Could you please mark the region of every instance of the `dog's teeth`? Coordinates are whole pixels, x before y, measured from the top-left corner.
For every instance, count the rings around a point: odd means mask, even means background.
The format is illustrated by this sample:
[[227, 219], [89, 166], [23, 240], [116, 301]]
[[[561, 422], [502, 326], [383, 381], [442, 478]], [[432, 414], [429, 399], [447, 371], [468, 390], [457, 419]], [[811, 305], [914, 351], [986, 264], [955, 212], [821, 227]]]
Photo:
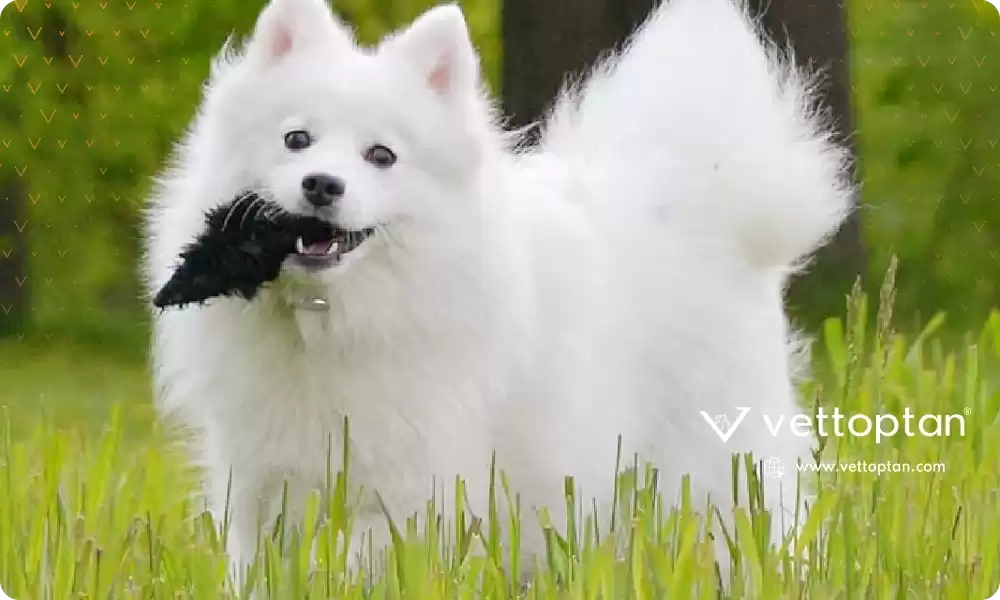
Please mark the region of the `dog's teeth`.
[[296, 252], [299, 254], [305, 254], [306, 252], [305, 246], [302, 237], [298, 237], [296, 241]]
[[332, 255], [337, 253], [339, 248], [339, 243], [337, 242], [333, 242], [329, 247], [327, 251], [327, 255]]

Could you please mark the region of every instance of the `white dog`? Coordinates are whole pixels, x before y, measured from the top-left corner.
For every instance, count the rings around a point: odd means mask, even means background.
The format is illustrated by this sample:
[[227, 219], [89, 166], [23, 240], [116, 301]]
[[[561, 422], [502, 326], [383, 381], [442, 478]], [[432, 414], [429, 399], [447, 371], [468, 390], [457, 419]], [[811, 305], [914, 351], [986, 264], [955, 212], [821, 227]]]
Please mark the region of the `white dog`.
[[[300, 246], [276, 282], [251, 302], [228, 298], [155, 316], [154, 362], [159, 406], [194, 428], [210, 507], [221, 520], [231, 475], [230, 556], [239, 565], [253, 558], [258, 528], [274, 521], [286, 480], [294, 517], [309, 490], [324, 488], [329, 444], [340, 449], [343, 419], [350, 419], [351, 483], [378, 494], [397, 520], [422, 510], [436, 482], [467, 479], [474, 514], [486, 515], [487, 480], [493, 451], [526, 509], [525, 551], [539, 551], [544, 543], [529, 507], [548, 507], [560, 523], [564, 475], [572, 475], [603, 516], [610, 514], [617, 442], [622, 435], [625, 457], [655, 462], [665, 499], [675, 500], [683, 474], [690, 474], [697, 500], [712, 499], [726, 510], [732, 501], [732, 453], [751, 452], [759, 459], [779, 457], [792, 472], [782, 488], [769, 481], [767, 502], [779, 524], [795, 509], [794, 462], [808, 458], [809, 439], [770, 432], [760, 418], [748, 418], [725, 444], [700, 414], [733, 416], [738, 405], [771, 415], [799, 414], [792, 382], [795, 344], [782, 305], [787, 276], [838, 227], [851, 202], [847, 153], [834, 144], [813, 105], [812, 84], [761, 38], [742, 5], [728, 0], [672, 0], [657, 10], [626, 49], [557, 103], [537, 148], [515, 153], [485, 92], [462, 12], [455, 5], [435, 8], [373, 49], [361, 49], [321, 0], [271, 0], [242, 52], [226, 47], [214, 65], [202, 107], [170, 169], [160, 179], [149, 210], [146, 269], [153, 292], [169, 278], [182, 248], [200, 232], [206, 211], [249, 187], [297, 213], [314, 214], [335, 223], [343, 235], [323, 243]], [[386, 518], [370, 493], [354, 530], [387, 541]]]

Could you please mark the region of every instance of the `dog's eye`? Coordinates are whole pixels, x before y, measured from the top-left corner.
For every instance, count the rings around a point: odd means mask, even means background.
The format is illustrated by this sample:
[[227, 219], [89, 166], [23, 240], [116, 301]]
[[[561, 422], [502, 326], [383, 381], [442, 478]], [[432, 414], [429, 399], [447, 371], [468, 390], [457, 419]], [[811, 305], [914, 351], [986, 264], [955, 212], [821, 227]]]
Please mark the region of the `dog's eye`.
[[303, 130], [295, 130], [285, 134], [284, 141], [285, 146], [288, 150], [295, 151], [300, 151], [306, 149], [311, 145], [313, 140], [308, 132]]
[[366, 150], [363, 157], [366, 161], [379, 168], [385, 169], [393, 166], [397, 160], [395, 153], [387, 147], [382, 145], [374, 145]]

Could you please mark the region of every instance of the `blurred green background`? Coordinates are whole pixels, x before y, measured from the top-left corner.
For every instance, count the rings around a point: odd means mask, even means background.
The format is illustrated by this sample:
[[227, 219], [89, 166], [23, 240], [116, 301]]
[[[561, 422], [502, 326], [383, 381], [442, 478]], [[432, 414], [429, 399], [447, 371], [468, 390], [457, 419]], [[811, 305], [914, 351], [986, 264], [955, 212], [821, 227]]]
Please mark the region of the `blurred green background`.
[[[0, 16], [0, 198], [16, 226], [0, 239], [0, 269], [19, 251], [28, 255], [27, 276], [13, 283], [28, 292], [27, 323], [14, 327], [8, 304], [0, 303], [0, 405], [48, 406], [61, 397], [73, 398], [73, 406], [59, 418], [100, 420], [106, 402], [147, 396], [144, 370], [148, 319], [140, 305], [137, 263], [141, 207], [152, 180], [193, 114], [210, 59], [231, 31], [248, 33], [264, 0], [165, 1], [137, 0], [18, 0]], [[896, 313], [902, 326], [915, 326], [940, 310], [948, 311], [948, 325], [958, 332], [981, 325], [1000, 293], [1000, 89], [1000, 15], [983, 0], [850, 0], [849, 8], [852, 88], [863, 194], [862, 220], [868, 287], [876, 288], [892, 254], [900, 256]], [[369, 42], [433, 4], [429, 0], [336, 0], [336, 6]], [[492, 87], [499, 93], [501, 54], [499, 0], [462, 1]], [[841, 306], [848, 289], [815, 281], [810, 284], [829, 300], [815, 306]], [[799, 305], [795, 315], [813, 327], [830, 314]], [[28, 198], [23, 213], [10, 212], [15, 194]]]

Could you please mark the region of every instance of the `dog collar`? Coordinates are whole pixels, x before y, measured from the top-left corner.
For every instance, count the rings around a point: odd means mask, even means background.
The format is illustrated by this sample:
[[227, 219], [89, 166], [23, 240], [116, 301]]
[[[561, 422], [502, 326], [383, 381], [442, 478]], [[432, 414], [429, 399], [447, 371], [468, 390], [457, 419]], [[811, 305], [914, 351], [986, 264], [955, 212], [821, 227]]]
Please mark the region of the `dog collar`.
[[329, 310], [329, 303], [326, 299], [316, 295], [308, 295], [295, 298], [292, 301], [293, 306], [297, 309], [318, 312], [325, 312]]

